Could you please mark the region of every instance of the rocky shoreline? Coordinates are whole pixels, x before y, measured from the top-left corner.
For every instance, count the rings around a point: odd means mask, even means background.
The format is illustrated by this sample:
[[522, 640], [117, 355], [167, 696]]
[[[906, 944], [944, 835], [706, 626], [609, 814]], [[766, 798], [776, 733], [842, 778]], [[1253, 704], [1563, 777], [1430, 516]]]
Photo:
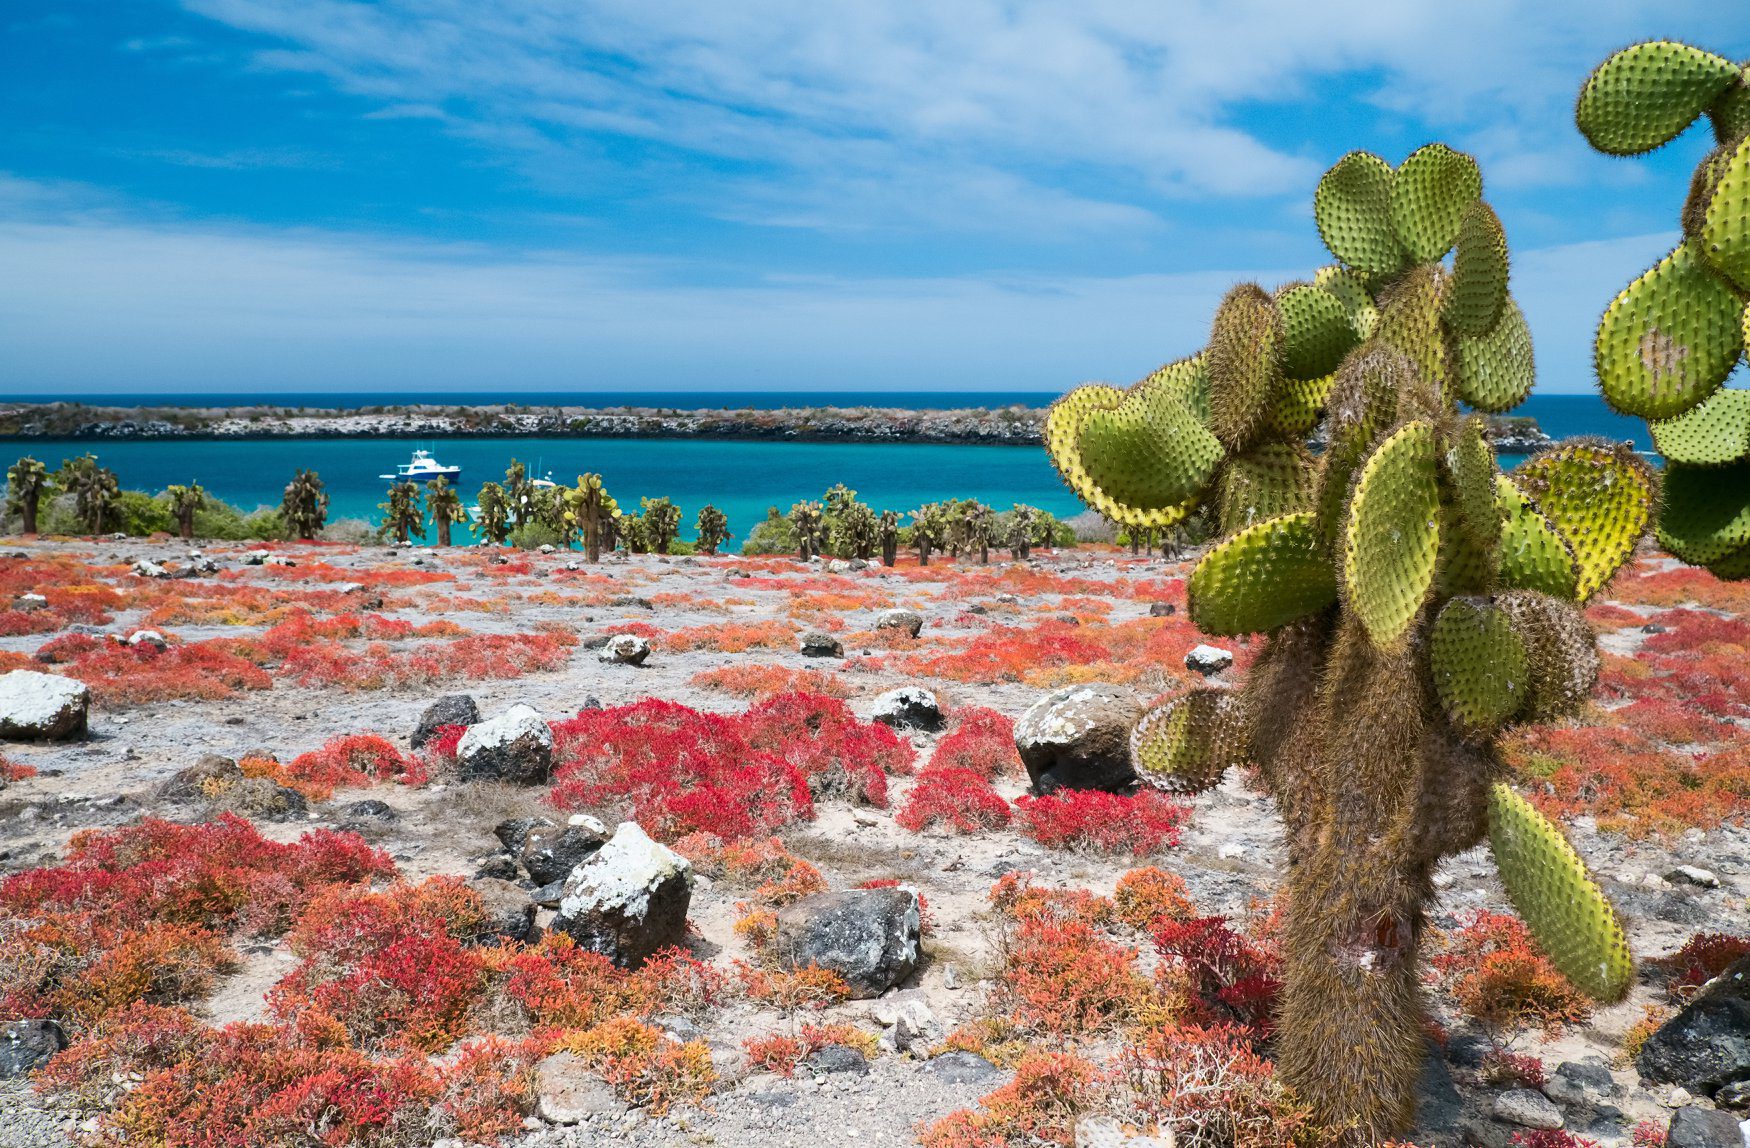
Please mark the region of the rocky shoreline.
[[[1045, 410], [1020, 406], [937, 410], [861, 407], [820, 407], [680, 410], [654, 407], [530, 407], [511, 404], [480, 406], [415, 405], [347, 410], [273, 407], [130, 407], [51, 403], [0, 406], [0, 438], [17, 440], [60, 438], [103, 440], [401, 437], [587, 437], [673, 439], [690, 438], [807, 442], [905, 442], [975, 445], [1038, 445]], [[1554, 441], [1529, 418], [1496, 416], [1490, 419], [1490, 438], [1497, 451], [1515, 454], [1532, 452]]]

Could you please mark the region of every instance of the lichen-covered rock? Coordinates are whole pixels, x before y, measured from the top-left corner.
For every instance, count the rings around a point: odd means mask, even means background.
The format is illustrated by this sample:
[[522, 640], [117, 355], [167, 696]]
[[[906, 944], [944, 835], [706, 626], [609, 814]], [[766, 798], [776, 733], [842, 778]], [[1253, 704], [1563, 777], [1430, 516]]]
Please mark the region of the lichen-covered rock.
[[1634, 1061], [1644, 1082], [1679, 1084], [1690, 1092], [1709, 1097], [1728, 1083], [1750, 1078], [1750, 956], [1737, 961], [1707, 986], [1683, 1009], [1648, 1038]]
[[1131, 692], [1110, 684], [1092, 683], [1065, 687], [1046, 695], [1027, 710], [1015, 725], [1015, 745], [1037, 793], [1044, 794], [1059, 788], [1119, 791], [1136, 781], [1130, 762], [1129, 741], [1131, 731], [1141, 716], [1142, 708]]
[[87, 728], [90, 693], [84, 683], [68, 677], [29, 670], [14, 670], [0, 675], [0, 737], [22, 740], [66, 740], [83, 736]]
[[1564, 1126], [1564, 1116], [1558, 1107], [1541, 1093], [1525, 1088], [1507, 1090], [1495, 1099], [1492, 1109], [1493, 1116], [1500, 1121], [1537, 1130], [1558, 1130]]
[[635, 968], [659, 949], [680, 944], [684, 936], [692, 884], [692, 865], [683, 857], [648, 837], [636, 823], [622, 822], [609, 842], [571, 872], [552, 928], [570, 935], [581, 947], [608, 957], [621, 967]]
[[888, 691], [874, 698], [872, 720], [899, 730], [937, 731], [943, 727], [944, 719], [937, 694], [921, 687], [909, 686]]
[[436, 734], [439, 729], [446, 726], [472, 727], [481, 721], [481, 714], [474, 698], [466, 694], [451, 694], [439, 698], [423, 712], [410, 738], [410, 745], [415, 749], [423, 748]]
[[6, 1022], [0, 1030], [0, 1078], [14, 1077], [31, 1072], [45, 1064], [57, 1053], [67, 1047], [67, 1040], [58, 1023], [51, 1019], [26, 1019]]
[[518, 704], [500, 716], [470, 727], [457, 745], [458, 773], [463, 780], [495, 779], [521, 784], [537, 784], [547, 781], [551, 772], [554, 741], [551, 730], [538, 712], [526, 705]]
[[626, 1105], [585, 1059], [570, 1051], [560, 1051], [545, 1058], [535, 1065], [536, 1108], [540, 1118], [550, 1124], [571, 1125], [593, 1121], [599, 1118], [616, 1118], [625, 1112]]
[[850, 987], [853, 999], [870, 999], [908, 978], [915, 969], [920, 956], [921, 918], [917, 893], [903, 886], [816, 894], [779, 909], [774, 944], [778, 959], [785, 968], [794, 969], [815, 965], [839, 974]]
[[918, 637], [924, 624], [923, 617], [914, 611], [896, 608], [883, 611], [875, 620], [874, 626], [876, 630], [892, 629], [901, 631], [912, 637]]
[[1714, 1109], [1689, 1106], [1676, 1110], [1669, 1124], [1664, 1142], [1665, 1148], [1742, 1148], [1747, 1142], [1741, 1122], [1731, 1114]]
[[606, 837], [598, 823], [594, 826], [582, 825], [538, 825], [526, 830], [518, 857], [532, 880], [540, 886], [563, 880], [579, 865], [603, 847]]
[[800, 637], [798, 643], [799, 652], [804, 656], [815, 657], [842, 657], [844, 652], [842, 643], [832, 635], [819, 631], [809, 631]]
[[1233, 665], [1234, 657], [1230, 651], [1206, 644], [1199, 644], [1185, 656], [1185, 665], [1189, 670], [1207, 677], [1224, 671]]
[[601, 663], [640, 666], [648, 659], [652, 648], [645, 639], [635, 634], [617, 634], [609, 637], [598, 652], [598, 659]]

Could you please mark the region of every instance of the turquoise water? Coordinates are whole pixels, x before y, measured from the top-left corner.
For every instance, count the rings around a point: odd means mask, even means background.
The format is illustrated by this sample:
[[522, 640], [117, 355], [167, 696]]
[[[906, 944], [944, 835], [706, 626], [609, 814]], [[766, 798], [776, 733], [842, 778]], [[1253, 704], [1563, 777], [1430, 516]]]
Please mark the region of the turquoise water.
[[[500, 479], [513, 457], [524, 461], [532, 477], [550, 472], [555, 481], [568, 485], [580, 472], [599, 471], [622, 506], [636, 508], [640, 497], [668, 496], [682, 507], [688, 538], [698, 509], [709, 501], [725, 511], [738, 541], [774, 505], [786, 510], [801, 498], [819, 498], [833, 483], [844, 482], [875, 508], [907, 512], [930, 500], [973, 497], [1001, 509], [1022, 501], [1065, 516], [1083, 509], [1063, 486], [1041, 449], [1010, 446], [868, 443], [819, 444], [691, 440], [466, 437], [447, 439], [307, 439], [130, 441], [42, 440], [13, 444], [53, 465], [90, 450], [129, 488], [157, 491], [172, 483], [199, 482], [213, 494], [245, 510], [279, 503], [284, 486], [298, 467], [317, 469], [331, 496], [330, 518], [377, 520], [386, 485], [378, 476], [407, 461], [414, 448], [431, 449], [440, 461], [463, 468], [460, 484], [470, 503], [481, 482]], [[1587, 434], [1650, 445], [1643, 423], [1611, 414], [1594, 396], [1533, 396], [1519, 408], [1558, 438]], [[875, 397], [856, 394], [762, 392], [729, 396], [745, 406], [782, 400], [825, 405]], [[967, 393], [938, 395], [943, 406], [976, 406], [994, 396]], [[529, 396], [468, 396], [482, 401], [522, 401]], [[239, 403], [275, 399], [271, 396], [225, 396]], [[1027, 395], [1001, 395], [1007, 401], [1027, 401]], [[727, 396], [694, 396], [698, 403]], [[892, 393], [888, 401], [915, 398]]]

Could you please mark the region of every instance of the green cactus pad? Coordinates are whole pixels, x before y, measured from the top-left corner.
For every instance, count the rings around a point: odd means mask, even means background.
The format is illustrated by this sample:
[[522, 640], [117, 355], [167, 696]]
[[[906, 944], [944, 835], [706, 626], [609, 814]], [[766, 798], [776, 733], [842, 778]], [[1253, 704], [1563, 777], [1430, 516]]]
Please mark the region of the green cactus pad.
[[1700, 466], [1719, 465], [1750, 455], [1750, 391], [1727, 387], [1720, 390], [1695, 408], [1674, 419], [1649, 424], [1655, 447], [1668, 462]]
[[1460, 337], [1483, 337], [1494, 329], [1506, 304], [1509, 269], [1507, 241], [1498, 218], [1486, 202], [1478, 200], [1466, 212], [1459, 230], [1452, 281], [1443, 304], [1443, 316], [1448, 326]]
[[1254, 283], [1235, 286], [1222, 301], [1214, 320], [1210, 341], [1204, 353], [1209, 383], [1209, 427], [1230, 451], [1244, 451], [1262, 430], [1282, 375], [1281, 361], [1285, 344], [1282, 315], [1274, 300]]
[[1699, 565], [1713, 564], [1750, 545], [1750, 460], [1741, 460], [1724, 466], [1702, 468], [1677, 465], [1668, 466], [1663, 475], [1662, 502], [1656, 531], [1660, 544], [1683, 561]]
[[1722, 580], [1739, 580], [1750, 579], [1750, 546], [1707, 564], [1709, 571]]
[[1744, 337], [1741, 327], [1744, 305], [1727, 284], [1707, 269], [1692, 243], [1685, 243], [1620, 293], [1605, 312], [1595, 340], [1595, 366], [1605, 399], [1617, 412], [1653, 420], [1671, 419], [1700, 404], [1722, 384], [1742, 354]]
[[1531, 721], [1550, 721], [1576, 713], [1595, 688], [1600, 668], [1595, 636], [1578, 604], [1531, 590], [1508, 590], [1495, 596], [1494, 603], [1512, 622], [1526, 649], [1529, 672], [1527, 704], [1522, 716]]
[[1650, 469], [1628, 445], [1583, 440], [1570, 442], [1542, 451], [1514, 471], [1513, 479], [1570, 546], [1576, 565], [1575, 599], [1584, 602], [1608, 582], [1633, 553], [1648, 524], [1655, 501], [1655, 483]]
[[1492, 851], [1510, 901], [1552, 963], [1575, 986], [1600, 1001], [1616, 1001], [1626, 994], [1633, 980], [1633, 964], [1622, 925], [1614, 909], [1590, 875], [1583, 861], [1555, 826], [1522, 797], [1502, 783], [1491, 786], [1488, 822]]
[[1282, 364], [1284, 373], [1291, 379], [1311, 380], [1329, 376], [1358, 341], [1351, 325], [1348, 311], [1338, 297], [1318, 286], [1302, 283], [1279, 290], [1275, 297], [1282, 319], [1284, 334]]
[[1639, 44], [1619, 51], [1601, 63], [1584, 84], [1575, 110], [1578, 127], [1595, 149], [1609, 154], [1630, 155], [1652, 150], [1674, 139], [1726, 92], [1739, 75], [1739, 68], [1724, 58], [1681, 43], [1660, 40]]
[[1215, 786], [1230, 768], [1244, 764], [1247, 757], [1242, 701], [1233, 691], [1204, 686], [1177, 693], [1149, 710], [1132, 730], [1129, 746], [1133, 770], [1147, 783], [1172, 792], [1196, 794]]
[[1449, 286], [1439, 265], [1428, 264], [1416, 268], [1395, 283], [1381, 301], [1381, 317], [1374, 334], [1375, 341], [1396, 349], [1410, 359], [1425, 380], [1438, 386], [1447, 379], [1449, 342], [1442, 321], [1442, 305]]
[[1494, 328], [1482, 337], [1460, 337], [1456, 342], [1455, 384], [1459, 397], [1476, 409], [1493, 413], [1502, 413], [1516, 406], [1529, 395], [1535, 380], [1535, 362], [1530, 330], [1516, 302], [1509, 296], [1505, 301]]
[[1302, 512], [1258, 523], [1237, 533], [1211, 549], [1194, 568], [1188, 586], [1189, 615], [1197, 626], [1210, 635], [1237, 635], [1271, 631], [1304, 616], [1324, 610], [1336, 601], [1336, 586], [1331, 562], [1313, 512]]
[[1750, 134], [1750, 70], [1741, 69], [1739, 79], [1727, 87], [1710, 108], [1708, 114], [1713, 124], [1716, 140], [1723, 146], [1731, 146]]
[[1499, 557], [1500, 582], [1503, 586], [1527, 589], [1570, 599], [1575, 596], [1579, 575], [1577, 563], [1571, 545], [1516, 484], [1504, 475], [1496, 475], [1496, 486], [1503, 517]]
[[1269, 408], [1266, 424], [1269, 433], [1279, 438], [1298, 442], [1304, 440], [1316, 427], [1335, 385], [1335, 374], [1308, 380], [1283, 378]]
[[1095, 412], [1115, 410], [1126, 398], [1126, 392], [1105, 384], [1091, 384], [1076, 388], [1056, 401], [1047, 413], [1042, 434], [1049, 458], [1075, 494], [1093, 509], [1121, 525], [1148, 528], [1169, 527], [1184, 519], [1196, 506], [1195, 499], [1175, 507], [1159, 508], [1138, 507], [1119, 502], [1101, 487], [1086, 467], [1080, 447], [1080, 436], [1083, 425]]
[[1358, 344], [1370, 337], [1378, 318], [1378, 310], [1365, 278], [1361, 273], [1336, 265], [1322, 267], [1315, 275], [1315, 284], [1337, 298], [1343, 305], [1348, 316], [1351, 329]]
[[1440, 553], [1435, 576], [1434, 594], [1439, 600], [1462, 595], [1487, 595], [1495, 590], [1498, 574], [1495, 542], [1482, 542], [1469, 531], [1459, 510], [1451, 503], [1443, 502], [1441, 509]]
[[1348, 267], [1364, 272], [1391, 273], [1404, 266], [1405, 255], [1398, 241], [1392, 219], [1393, 170], [1386, 162], [1369, 152], [1350, 152], [1322, 176], [1314, 196], [1314, 219], [1327, 248]]
[[1429, 262], [1443, 258], [1459, 235], [1461, 221], [1482, 193], [1482, 177], [1474, 159], [1437, 142], [1418, 149], [1399, 166], [1392, 183], [1392, 221], [1400, 244], [1414, 262]]
[[1473, 543], [1486, 550], [1492, 550], [1501, 536], [1501, 519], [1495, 485], [1496, 466], [1495, 455], [1486, 437], [1484, 419], [1473, 415], [1465, 419], [1447, 451], [1444, 461], [1452, 498], [1457, 509], [1461, 527]]
[[1172, 508], [1198, 496], [1209, 483], [1223, 454], [1220, 444], [1184, 403], [1162, 386], [1133, 389], [1116, 408], [1093, 410], [1083, 421], [1077, 438], [1082, 464], [1092, 481], [1117, 502], [1146, 510]]
[[1327, 403], [1327, 446], [1320, 459], [1317, 500], [1321, 523], [1328, 540], [1334, 543], [1340, 533], [1354, 474], [1378, 434], [1395, 421], [1400, 399], [1419, 383], [1411, 363], [1394, 349], [1371, 344], [1348, 357], [1338, 373]]
[[1699, 233], [1695, 238], [1696, 246], [1714, 270], [1729, 280], [1741, 291], [1750, 291], [1750, 138], [1746, 138], [1731, 152], [1711, 191]]
[[1492, 733], [1518, 715], [1529, 703], [1529, 666], [1524, 643], [1508, 615], [1484, 598], [1456, 597], [1448, 601], [1435, 620], [1429, 639], [1430, 670], [1436, 692], [1454, 725], [1467, 734]]
[[1435, 437], [1432, 424], [1419, 421], [1406, 424], [1384, 439], [1360, 467], [1349, 503], [1341, 547], [1342, 578], [1347, 603], [1377, 648], [1392, 648], [1403, 638], [1431, 589], [1438, 560], [1440, 503], [1437, 476]]
[[1203, 356], [1200, 352], [1195, 355], [1170, 362], [1157, 369], [1131, 388], [1132, 391], [1161, 387], [1189, 407], [1201, 420], [1208, 421], [1208, 381]]
[[1306, 509], [1312, 500], [1315, 463], [1309, 452], [1297, 442], [1266, 442], [1228, 460], [1222, 467], [1216, 486], [1216, 504], [1222, 535], [1229, 535], [1256, 523]]

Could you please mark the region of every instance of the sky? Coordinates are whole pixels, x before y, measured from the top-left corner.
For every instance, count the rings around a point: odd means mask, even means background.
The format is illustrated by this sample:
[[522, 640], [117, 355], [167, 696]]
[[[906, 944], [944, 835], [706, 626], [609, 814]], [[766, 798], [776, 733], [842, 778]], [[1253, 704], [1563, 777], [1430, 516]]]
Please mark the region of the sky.
[[1394, 162], [1433, 139], [1475, 154], [1516, 253], [1513, 287], [1533, 325], [1544, 393], [1589, 391], [1591, 331], [1608, 298], [1672, 247], [1687, 175], [1712, 142], [1703, 126], [1648, 158], [1597, 156], [1573, 128], [1572, 101], [1588, 70], [1616, 47], [1660, 35], [1750, 57], [1750, 7], [1713, 0], [1224, 0], [805, 0], [7, 0], [0, 8], [0, 393], [407, 390], [1060, 390], [1090, 378], [1125, 384], [1203, 344], [1216, 300], [1234, 282], [1299, 280], [1329, 260], [1310, 219], [1317, 177], [1349, 149], [1367, 148]]

